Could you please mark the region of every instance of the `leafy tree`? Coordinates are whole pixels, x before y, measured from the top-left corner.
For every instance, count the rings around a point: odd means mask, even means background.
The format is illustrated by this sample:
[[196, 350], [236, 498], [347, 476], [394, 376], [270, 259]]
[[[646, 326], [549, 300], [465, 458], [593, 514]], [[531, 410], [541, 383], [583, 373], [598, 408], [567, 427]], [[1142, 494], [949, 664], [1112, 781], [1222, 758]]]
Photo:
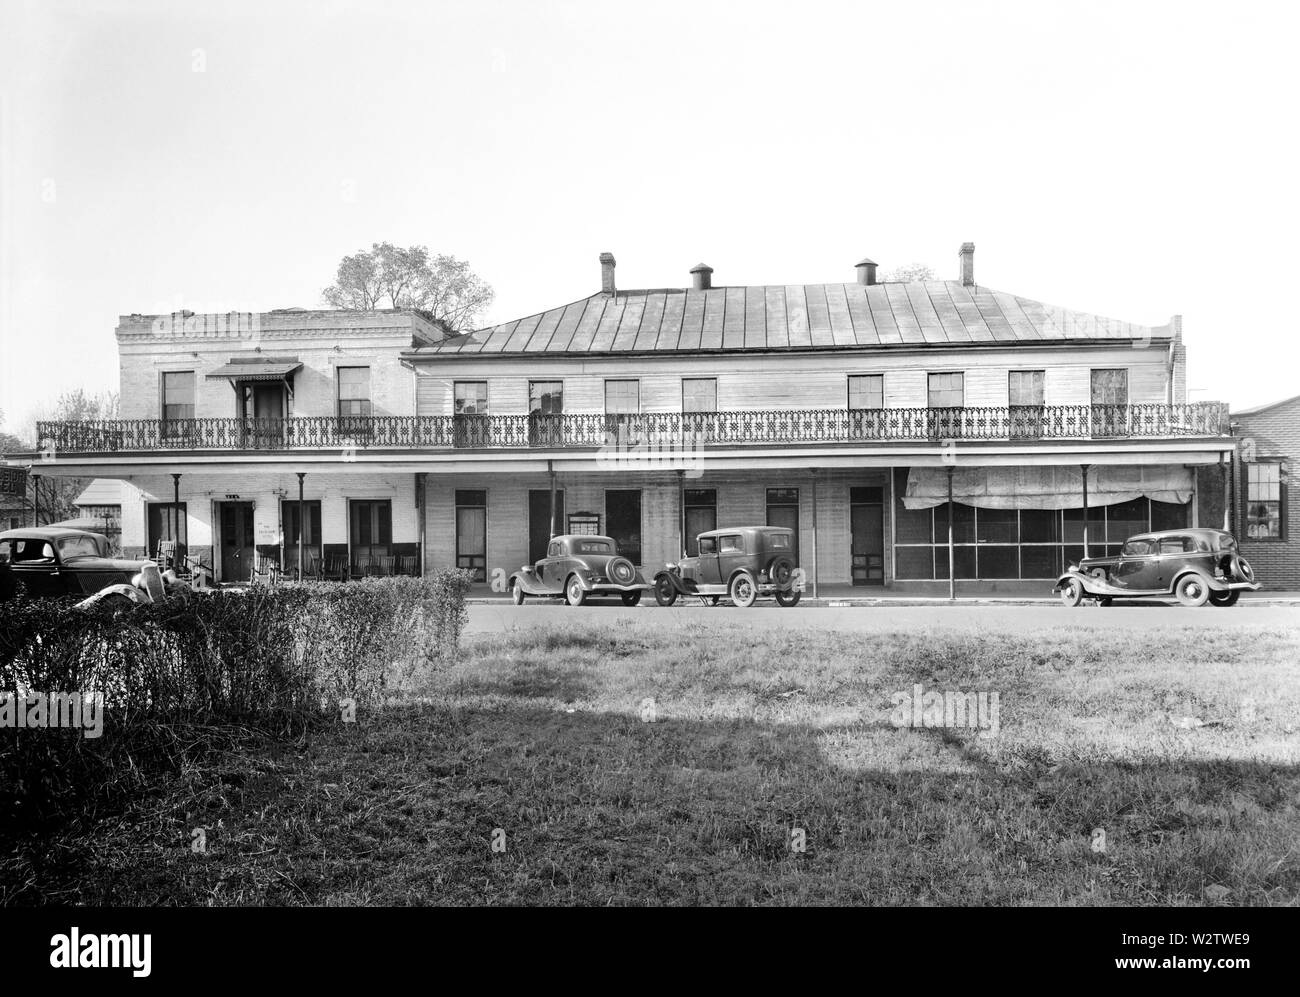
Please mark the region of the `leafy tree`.
[[887, 282], [916, 282], [936, 279], [933, 269], [927, 265], [920, 263], [910, 263], [886, 272], [882, 279]]
[[413, 309], [425, 312], [454, 331], [470, 328], [494, 298], [494, 290], [472, 271], [467, 262], [448, 255], [431, 255], [426, 246], [399, 247], [385, 241], [343, 258], [336, 273], [335, 282], [323, 290], [323, 298], [331, 307], [358, 310], [371, 310], [384, 307]]
[[[27, 449], [19, 438], [7, 432], [0, 432], [0, 459], [12, 454], [23, 451]], [[4, 425], [4, 412], [0, 409], [0, 425]]]

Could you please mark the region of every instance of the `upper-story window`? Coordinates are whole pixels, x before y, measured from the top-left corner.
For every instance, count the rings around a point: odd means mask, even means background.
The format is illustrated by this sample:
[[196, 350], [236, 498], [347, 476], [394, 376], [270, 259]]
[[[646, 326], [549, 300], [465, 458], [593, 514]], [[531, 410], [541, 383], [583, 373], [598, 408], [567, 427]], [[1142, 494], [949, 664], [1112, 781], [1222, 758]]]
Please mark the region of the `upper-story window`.
[[534, 414], [541, 415], [561, 415], [563, 411], [563, 381], [529, 381], [529, 411]]
[[1091, 374], [1091, 405], [1128, 405], [1128, 369], [1118, 369], [1092, 369]]
[[370, 394], [370, 367], [338, 367], [336, 371], [337, 383], [337, 413], [340, 418], [360, 416], [370, 416], [372, 412], [372, 404]]
[[1252, 540], [1271, 539], [1282, 539], [1283, 533], [1281, 462], [1276, 461], [1263, 461], [1246, 464], [1246, 537]]
[[454, 386], [454, 414], [458, 416], [481, 415], [488, 415], [488, 385], [486, 381], [455, 381]]
[[848, 379], [848, 406], [850, 410], [880, 409], [884, 407], [883, 374], [868, 374], [866, 375], [850, 375]]
[[169, 421], [193, 419], [195, 414], [195, 371], [190, 371], [162, 372], [162, 418]]
[[964, 374], [960, 372], [946, 372], [944, 373], [929, 373], [928, 378], [928, 408], [958, 408], [964, 406]]
[[1128, 434], [1128, 369], [1091, 369], [1090, 388], [1090, 397], [1092, 408], [1092, 435], [1097, 436], [1119, 436]]
[[1010, 435], [1014, 438], [1038, 438], [1042, 434], [1045, 394], [1045, 370], [1014, 370], [1009, 372], [1008, 387]]
[[639, 412], [640, 407], [639, 380], [631, 379], [605, 380], [605, 409], [607, 414], [633, 414]]
[[682, 412], [687, 413], [708, 413], [717, 411], [717, 378], [682, 378]]

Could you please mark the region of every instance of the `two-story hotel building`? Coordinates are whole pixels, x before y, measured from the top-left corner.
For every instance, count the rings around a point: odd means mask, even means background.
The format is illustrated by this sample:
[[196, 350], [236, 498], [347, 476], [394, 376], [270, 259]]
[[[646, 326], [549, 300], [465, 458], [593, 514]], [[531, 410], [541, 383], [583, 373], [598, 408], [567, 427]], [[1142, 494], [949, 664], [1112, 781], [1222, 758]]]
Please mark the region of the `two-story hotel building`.
[[766, 523], [793, 526], [809, 586], [864, 586], [946, 594], [954, 577], [962, 591], [1036, 591], [1081, 553], [1108, 550], [1139, 530], [1223, 524], [1232, 441], [1223, 404], [1186, 402], [1186, 359], [1178, 316], [1161, 326], [1138, 325], [1056, 307], [976, 284], [972, 244], [960, 249], [956, 279], [882, 284], [873, 261], [861, 260], [849, 282], [805, 285], [715, 286], [709, 266], [693, 267], [688, 288], [619, 290], [612, 254], [601, 254], [599, 291], [517, 320], [457, 336], [414, 311], [291, 311], [221, 316], [123, 316], [118, 327], [123, 418], [107, 424], [45, 424], [34, 472], [124, 479], [123, 546], [143, 554], [173, 534], [225, 581], [242, 580], [258, 555], [297, 570], [300, 536], [307, 569], [338, 574], [464, 566], [489, 584], [540, 555], [553, 532], [612, 534], [632, 560], [651, 570], [692, 550], [694, 534], [717, 527]]

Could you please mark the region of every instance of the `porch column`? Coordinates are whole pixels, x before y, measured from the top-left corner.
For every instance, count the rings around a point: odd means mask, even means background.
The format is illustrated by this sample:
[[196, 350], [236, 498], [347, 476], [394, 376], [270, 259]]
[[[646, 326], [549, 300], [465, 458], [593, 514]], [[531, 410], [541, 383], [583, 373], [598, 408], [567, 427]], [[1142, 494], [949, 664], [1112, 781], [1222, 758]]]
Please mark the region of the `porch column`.
[[813, 600], [818, 598], [817, 536], [818, 476], [818, 469], [813, 468], [811, 472], [812, 476], [812, 566]]
[[427, 554], [427, 474], [420, 472], [415, 473], [415, 484], [417, 499], [419, 562], [419, 577], [424, 577], [426, 573], [425, 561]]
[[1219, 466], [1221, 481], [1221, 489], [1224, 509], [1222, 527], [1225, 532], [1230, 532], [1231, 514], [1231, 504], [1229, 487], [1230, 473], [1230, 468], [1228, 463], [1225, 459], [1226, 454], [1221, 452]]
[[303, 579], [304, 561], [303, 539], [304, 527], [304, 486], [305, 472], [300, 471], [296, 473], [298, 478], [297, 557], [298, 561], [297, 570], [297, 579], [300, 583]]
[[684, 497], [684, 470], [679, 468], [676, 472], [677, 479], [679, 540], [679, 556], [685, 557], [687, 548], [685, 543], [686, 535], [686, 527]]
[[955, 561], [954, 528], [955, 511], [954, 506], [953, 476], [955, 468], [951, 464], [947, 468], [948, 531], [947, 541], [948, 549], [949, 599], [955, 601]]
[[39, 516], [40, 512], [39, 501], [39, 486], [40, 476], [32, 473], [31, 477], [33, 492], [33, 527], [40, 527]]
[[1083, 558], [1089, 557], [1088, 511], [1088, 489], [1087, 476], [1091, 465], [1085, 464], [1081, 464], [1082, 478], [1083, 520]]
[[553, 461], [548, 461], [549, 491], [550, 510], [549, 515], [550, 526], [549, 531], [550, 535], [548, 539], [552, 539], [558, 535], [557, 522], [557, 493], [556, 474], [553, 467]]
[[175, 545], [174, 563], [170, 566], [175, 570], [181, 554], [179, 535], [180, 512], [179, 507], [179, 482], [181, 477], [181, 473], [172, 473], [173, 483], [172, 539]]

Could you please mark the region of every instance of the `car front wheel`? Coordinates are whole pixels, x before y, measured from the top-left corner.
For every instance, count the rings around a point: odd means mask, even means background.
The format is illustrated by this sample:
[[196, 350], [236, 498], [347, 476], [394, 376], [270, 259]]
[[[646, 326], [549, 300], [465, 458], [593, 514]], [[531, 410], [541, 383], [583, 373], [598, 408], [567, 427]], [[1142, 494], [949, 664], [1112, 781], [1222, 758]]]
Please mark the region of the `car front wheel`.
[[1178, 581], [1175, 592], [1179, 602], [1185, 606], [1194, 607], [1202, 606], [1208, 601], [1211, 590], [1204, 580], [1196, 575], [1186, 575]]
[[1229, 607], [1234, 605], [1238, 600], [1240, 596], [1240, 590], [1231, 590], [1225, 593], [1219, 593], [1211, 592], [1209, 599], [1212, 605], [1222, 607]]
[[1065, 606], [1072, 607], [1076, 607], [1082, 602], [1083, 594], [1083, 589], [1081, 583], [1073, 578], [1064, 583], [1060, 590], [1060, 597]]
[[583, 588], [580, 581], [576, 575], [570, 577], [566, 585], [565, 594], [565, 598], [568, 605], [573, 606], [581, 606], [585, 602], [587, 593]]
[[511, 587], [511, 596], [512, 600], [515, 605], [522, 605], [525, 600], [525, 594], [520, 583], [516, 580]]
[[734, 605], [741, 608], [747, 608], [753, 605], [757, 597], [757, 589], [753, 577], [746, 573], [742, 573], [735, 576], [732, 580], [729, 587], [729, 595]]
[[655, 586], [654, 590], [656, 601], [660, 606], [668, 607], [674, 605], [678, 594], [676, 588], [670, 579], [665, 576], [658, 578], [655, 582]]

